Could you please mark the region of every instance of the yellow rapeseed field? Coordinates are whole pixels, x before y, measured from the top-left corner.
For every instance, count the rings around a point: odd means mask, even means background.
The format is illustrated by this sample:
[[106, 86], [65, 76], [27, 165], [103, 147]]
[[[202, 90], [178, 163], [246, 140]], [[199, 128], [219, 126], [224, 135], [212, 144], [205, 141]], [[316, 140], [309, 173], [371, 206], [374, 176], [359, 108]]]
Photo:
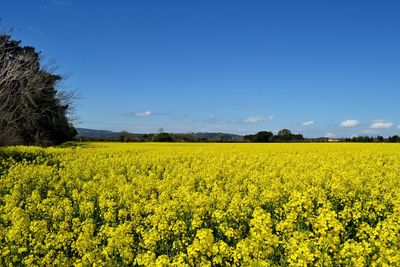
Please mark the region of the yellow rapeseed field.
[[400, 144], [223, 144], [85, 143], [80, 145], [62, 148], [12, 147], [0, 148], [0, 266], [91, 266], [273, 266], [391, 266], [400, 264]]

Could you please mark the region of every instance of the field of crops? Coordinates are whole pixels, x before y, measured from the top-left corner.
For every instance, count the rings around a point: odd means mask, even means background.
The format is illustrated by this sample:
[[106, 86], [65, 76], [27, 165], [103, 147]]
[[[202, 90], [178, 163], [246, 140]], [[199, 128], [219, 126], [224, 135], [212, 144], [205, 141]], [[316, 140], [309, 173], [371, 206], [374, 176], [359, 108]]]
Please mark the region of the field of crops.
[[60, 148], [12, 147], [0, 148], [0, 266], [33, 265], [121, 266], [126, 265], [149, 266], [224, 266], [228, 265], [247, 266], [267, 266], [271, 265], [292, 266], [323, 265], [330, 266], [396, 265], [400, 263], [400, 146], [395, 144], [158, 144], [147, 143], [128, 144], [87, 143], [82, 145]]

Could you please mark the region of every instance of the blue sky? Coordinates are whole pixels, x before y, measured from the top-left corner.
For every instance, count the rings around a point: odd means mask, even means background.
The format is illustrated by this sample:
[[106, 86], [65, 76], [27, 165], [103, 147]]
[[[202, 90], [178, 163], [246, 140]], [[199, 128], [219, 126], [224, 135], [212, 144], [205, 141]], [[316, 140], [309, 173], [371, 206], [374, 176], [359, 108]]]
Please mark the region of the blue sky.
[[284, 127], [311, 137], [323, 136], [386, 135], [400, 134], [400, 1], [233, 1], [196, 1], [150, 0], [142, 1], [14, 0], [1, 3], [2, 28], [14, 27], [14, 38], [22, 40], [24, 45], [32, 45], [43, 53], [45, 60], [53, 60], [59, 65], [58, 72], [68, 76], [62, 87], [78, 90], [82, 97], [78, 107], [79, 127], [137, 132], [154, 132], [162, 126], [167, 132], [188, 132], [207, 131], [245, 134], [265, 130], [277, 131]]

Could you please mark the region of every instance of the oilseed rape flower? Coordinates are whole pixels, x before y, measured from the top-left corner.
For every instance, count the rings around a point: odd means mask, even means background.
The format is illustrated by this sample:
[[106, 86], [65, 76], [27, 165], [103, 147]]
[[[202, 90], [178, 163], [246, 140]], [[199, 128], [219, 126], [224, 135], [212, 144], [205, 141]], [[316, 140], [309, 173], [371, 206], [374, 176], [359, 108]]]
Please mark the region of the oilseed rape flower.
[[75, 146], [42, 148], [21, 146], [0, 148], [0, 266], [132, 266], [380, 266], [397, 266], [400, 261], [400, 149], [399, 144], [272, 144], [128, 143], [79, 143]]

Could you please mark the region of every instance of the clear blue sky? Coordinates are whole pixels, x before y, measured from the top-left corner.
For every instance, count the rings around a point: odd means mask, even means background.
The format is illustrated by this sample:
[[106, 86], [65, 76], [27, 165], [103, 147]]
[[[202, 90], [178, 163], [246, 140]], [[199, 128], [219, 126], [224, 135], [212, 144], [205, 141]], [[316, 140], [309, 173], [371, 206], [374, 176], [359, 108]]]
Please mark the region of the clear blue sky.
[[168, 132], [212, 131], [244, 134], [265, 130], [276, 131], [285, 127], [309, 137], [324, 136], [378, 135], [400, 134], [400, 1], [337, 0], [333, 1], [202, 1], [144, 0], [140, 1], [15, 0], [1, 2], [2, 28], [14, 27], [14, 38], [41, 51], [46, 59], [54, 59], [59, 66], [58, 72], [70, 76], [62, 86], [80, 91], [82, 98], [78, 109], [79, 127], [137, 132], [155, 132], [161, 126]]

